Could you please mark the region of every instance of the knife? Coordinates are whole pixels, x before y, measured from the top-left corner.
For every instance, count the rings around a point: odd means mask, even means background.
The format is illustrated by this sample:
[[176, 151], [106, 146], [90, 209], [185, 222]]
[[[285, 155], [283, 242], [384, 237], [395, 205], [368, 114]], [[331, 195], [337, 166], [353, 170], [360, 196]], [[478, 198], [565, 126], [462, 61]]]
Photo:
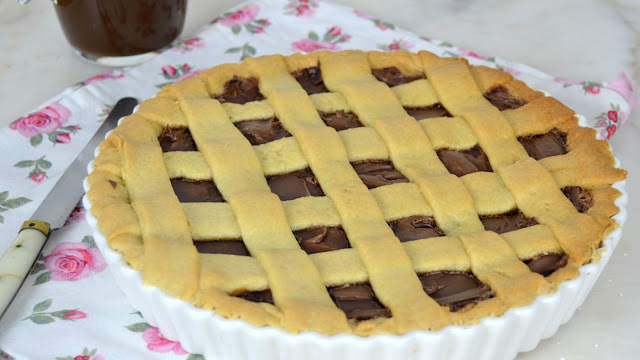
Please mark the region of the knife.
[[138, 102], [135, 98], [125, 97], [118, 101], [106, 119], [91, 139], [59, 179], [29, 220], [24, 222], [14, 241], [5, 253], [0, 258], [0, 319], [3, 315], [24, 282], [28, 273], [41, 251], [52, 230], [61, 227], [84, 193], [82, 184], [88, 164], [94, 157], [95, 148], [105, 139], [106, 134], [116, 126], [119, 119], [132, 113]]

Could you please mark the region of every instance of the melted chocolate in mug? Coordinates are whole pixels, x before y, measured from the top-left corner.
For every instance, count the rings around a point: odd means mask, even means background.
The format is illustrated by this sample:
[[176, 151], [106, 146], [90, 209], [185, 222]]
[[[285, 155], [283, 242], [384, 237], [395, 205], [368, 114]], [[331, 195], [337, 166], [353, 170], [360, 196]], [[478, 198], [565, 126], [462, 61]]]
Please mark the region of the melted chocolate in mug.
[[69, 43], [77, 50], [99, 56], [129, 56], [142, 54], [164, 48], [173, 42], [183, 29], [187, 0], [58, 0], [54, 7], [62, 28]]

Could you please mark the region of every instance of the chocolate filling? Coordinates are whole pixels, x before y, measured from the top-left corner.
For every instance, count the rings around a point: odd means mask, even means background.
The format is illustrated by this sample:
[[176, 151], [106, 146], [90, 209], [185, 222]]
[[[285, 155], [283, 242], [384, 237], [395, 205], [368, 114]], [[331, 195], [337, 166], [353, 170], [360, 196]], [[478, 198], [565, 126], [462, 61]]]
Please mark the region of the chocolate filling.
[[171, 128], [167, 126], [158, 138], [163, 152], [180, 151], [198, 151], [197, 147], [192, 137], [189, 129], [185, 127]]
[[557, 270], [566, 266], [568, 262], [568, 256], [565, 254], [549, 254], [545, 255], [540, 255], [530, 260], [525, 262], [529, 267], [531, 271], [539, 274], [544, 276], [548, 276]]
[[418, 275], [421, 281], [424, 289], [427, 294], [442, 306], [448, 306], [451, 311], [456, 311], [471, 303], [476, 303], [491, 298], [493, 294], [489, 286], [479, 281], [476, 277], [471, 274], [459, 272], [444, 271]]
[[196, 248], [199, 253], [212, 254], [224, 254], [228, 255], [251, 256], [243, 241], [241, 240], [216, 240], [214, 241], [193, 241]]
[[492, 104], [500, 110], [515, 109], [519, 108], [527, 103], [525, 100], [517, 98], [513, 96], [509, 93], [507, 89], [502, 86], [497, 86], [497, 87], [489, 91], [484, 94], [485, 98]]
[[566, 154], [567, 152], [566, 140], [567, 134], [554, 129], [549, 132], [544, 134], [531, 136], [521, 137], [517, 139], [525, 148], [529, 156], [537, 160], [553, 156]]
[[381, 186], [397, 183], [405, 183], [410, 181], [396, 170], [391, 162], [385, 161], [362, 161], [364, 162], [352, 163], [353, 168], [366, 186], [371, 189]]
[[328, 92], [328, 90], [325, 86], [323, 81], [320, 66], [295, 71], [292, 75], [309, 95], [320, 93]]
[[444, 236], [444, 234], [438, 227], [434, 218], [430, 216], [422, 216], [418, 215], [390, 222], [389, 224], [397, 238], [402, 242], [422, 239], [434, 237]]
[[277, 118], [272, 117], [272, 118], [260, 120], [251, 120], [235, 123], [235, 125], [248, 140], [253, 145], [260, 145], [283, 138], [291, 136], [289, 132], [285, 130], [280, 122]]
[[311, 170], [307, 168], [303, 170], [281, 175], [270, 176], [267, 179], [268, 184], [272, 192], [279, 196], [281, 201], [285, 201], [307, 196], [324, 196], [324, 192], [322, 190], [320, 185]]
[[451, 117], [448, 111], [440, 104], [436, 104], [431, 106], [425, 107], [404, 107], [405, 111], [411, 116], [417, 120], [421, 120], [429, 118], [444, 117]]
[[333, 128], [337, 131], [345, 130], [345, 129], [361, 127], [363, 126], [356, 115], [352, 113], [348, 113], [342, 110], [339, 110], [335, 113], [329, 113], [319, 112], [319, 114], [322, 119], [328, 126]]
[[318, 226], [313, 228], [292, 232], [303, 250], [309, 254], [336, 250], [350, 248], [350, 244], [345, 233], [342, 229], [335, 227]]
[[437, 151], [438, 156], [449, 172], [458, 176], [462, 176], [479, 171], [491, 172], [492, 168], [486, 155], [480, 147], [477, 145], [470, 149], [461, 151], [457, 151], [442, 149]]
[[258, 79], [254, 77], [241, 79], [235, 76], [225, 84], [224, 87], [223, 93], [212, 97], [222, 102], [227, 102], [241, 104], [254, 101], [263, 100], [264, 96], [260, 93], [258, 85]]
[[372, 69], [372, 73], [378, 80], [383, 82], [392, 87], [395, 86], [411, 82], [419, 79], [423, 79], [425, 75], [413, 76], [406, 76], [402, 74], [400, 70], [396, 67], [385, 67], [387, 68]]
[[[347, 318], [358, 320], [358, 321], [381, 317], [390, 317], [392, 313], [379, 302], [369, 284], [347, 284], [341, 286], [329, 288], [328, 290], [330, 295], [338, 307], [345, 312]], [[273, 304], [273, 298], [270, 289], [265, 291], [251, 292], [244, 292], [235, 296], [254, 302], [264, 302]]]
[[338, 287], [329, 288], [329, 294], [340, 309], [344, 311], [348, 319], [354, 319], [359, 321], [382, 317], [391, 317], [390, 311], [381, 304], [375, 296], [375, 295], [369, 284], [346, 284]]
[[538, 224], [535, 218], [529, 218], [517, 209], [516, 210], [500, 215], [480, 216], [480, 219], [487, 231], [493, 231], [500, 234], [524, 228]]
[[184, 203], [193, 202], [223, 202], [225, 201], [215, 185], [212, 181], [197, 181], [185, 179], [171, 179], [171, 184], [177, 197], [178, 197], [179, 201]]
[[[456, 311], [471, 303], [476, 303], [491, 298], [493, 294], [489, 286], [480, 282], [473, 274], [449, 271], [442, 271], [419, 275], [424, 291], [432, 298], [442, 306], [448, 306], [452, 311]], [[347, 284], [327, 289], [338, 308], [345, 312], [347, 318], [359, 321], [383, 317], [391, 317], [391, 311], [383, 306], [377, 298], [370, 285], [366, 284]], [[253, 302], [267, 302], [273, 304], [272, 292], [266, 291], [240, 293], [237, 296]]]
[[264, 290], [266, 291], [244, 292], [236, 295], [236, 296], [252, 302], [258, 302], [258, 303], [262, 302], [267, 303], [274, 304], [272, 294], [270, 290]]
[[575, 207], [580, 213], [585, 213], [593, 204], [593, 197], [589, 191], [579, 186], [566, 186], [561, 189], [567, 198], [572, 202]]

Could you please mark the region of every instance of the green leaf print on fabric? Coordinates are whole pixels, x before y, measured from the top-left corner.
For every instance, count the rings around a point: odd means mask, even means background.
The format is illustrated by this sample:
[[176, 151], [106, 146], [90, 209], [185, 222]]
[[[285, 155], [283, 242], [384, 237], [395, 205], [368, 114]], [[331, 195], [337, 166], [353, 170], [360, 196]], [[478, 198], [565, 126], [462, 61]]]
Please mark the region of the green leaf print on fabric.
[[145, 322], [140, 322], [142, 323], [135, 323], [124, 327], [133, 332], [140, 333], [144, 332], [144, 331], [152, 326]]
[[219, 21], [220, 24], [224, 26], [229, 27], [234, 35], [238, 35], [242, 32], [243, 28], [251, 34], [258, 34], [265, 33], [266, 28], [272, 24], [268, 19], [255, 19], [260, 11], [260, 7], [255, 4], [250, 4], [235, 12], [225, 13]]
[[[31, 201], [32, 200], [25, 197], [9, 198], [9, 191], [2, 191], [0, 194], [0, 212], [4, 212], [9, 210], [18, 208]], [[4, 217], [0, 214], [0, 224], [4, 224]]]
[[247, 42], [243, 46], [239, 47], [233, 47], [226, 50], [225, 53], [229, 54], [236, 53], [241, 53], [240, 61], [247, 57], [251, 57], [256, 55], [257, 52], [256, 49]]
[[59, 360], [105, 360], [104, 356], [97, 354], [97, 348], [90, 350], [86, 347], [84, 347], [80, 355], [72, 356], [57, 357], [54, 359]]
[[[28, 168], [33, 167], [26, 177], [34, 182], [39, 183], [49, 176], [47, 176], [46, 171], [52, 167], [52, 163], [49, 161], [44, 159], [47, 155], [43, 155], [42, 157], [36, 160], [24, 160], [20, 161], [14, 165], [14, 167], [21, 168]], [[51, 136], [51, 134], [48, 135]]]
[[46, 312], [51, 306], [53, 302], [53, 299], [48, 299], [36, 304], [33, 309], [32, 314], [21, 320], [31, 320], [34, 324], [42, 325], [54, 322], [58, 319], [63, 320], [68, 320], [72, 321], [86, 318], [87, 314], [76, 309], [72, 310], [61, 310], [50, 312]]

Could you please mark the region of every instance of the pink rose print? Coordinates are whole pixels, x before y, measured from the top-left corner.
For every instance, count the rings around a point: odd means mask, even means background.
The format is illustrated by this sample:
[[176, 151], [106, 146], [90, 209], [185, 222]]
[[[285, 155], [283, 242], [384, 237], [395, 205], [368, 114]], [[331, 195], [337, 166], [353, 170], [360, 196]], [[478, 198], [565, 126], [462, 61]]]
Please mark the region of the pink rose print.
[[400, 50], [408, 51], [410, 49], [414, 47], [414, 46], [411, 42], [404, 40], [392, 40], [394, 41], [390, 44], [379, 44], [377, 45], [378, 49], [389, 52]]
[[185, 41], [184, 44], [191, 46], [200, 47], [203, 42], [203, 40], [199, 38], [195, 37], [196, 38], [192, 38]]
[[311, 52], [322, 49], [335, 50], [339, 50], [340, 48], [337, 44], [350, 40], [352, 36], [345, 34], [343, 36], [343, 31], [341, 27], [337, 26], [332, 26], [324, 33], [322, 40], [320, 40], [318, 35], [313, 31], [308, 34], [308, 38], [297, 41], [291, 44], [293, 51]]
[[51, 161], [45, 160], [46, 154], [40, 158], [35, 160], [23, 160], [15, 164], [14, 163], [14, 167], [21, 168], [33, 168], [26, 177], [37, 183], [41, 182], [47, 177], [46, 170], [50, 169], [52, 165]]
[[89, 355], [79, 355], [74, 357], [73, 360], [105, 360], [104, 356], [99, 354], [97, 354], [93, 356]]
[[356, 9], [354, 9], [354, 13], [360, 17], [370, 20], [374, 18], [375, 17], [371, 15], [360, 10]]
[[518, 76], [521, 75], [521, 72], [514, 69], [512, 68], [504, 67], [500, 70], [502, 70], [514, 76]]
[[87, 314], [76, 309], [72, 310], [66, 309], [54, 311], [48, 311], [54, 300], [50, 298], [36, 304], [33, 309], [31, 314], [23, 319], [21, 320], [29, 320], [36, 324], [41, 325], [48, 324], [56, 321], [57, 320], [73, 321], [83, 319], [88, 317]]
[[203, 71], [201, 70], [197, 70], [199, 71], [193, 71], [185, 73], [179, 77], [176, 81], [180, 81], [191, 77], [195, 76], [201, 72]]
[[71, 142], [71, 138], [69, 134], [67, 133], [58, 133], [56, 139], [56, 143], [65, 144], [69, 143]]
[[[47, 135], [49, 140], [54, 144], [58, 144], [58, 136], [62, 134], [73, 134], [81, 128], [76, 125], [66, 126], [62, 126], [67, 122], [71, 115], [71, 110], [58, 103], [54, 103], [41, 110], [19, 119], [10, 124], [11, 130], [17, 130], [20, 134], [29, 139], [32, 146], [37, 146], [43, 141], [43, 134]], [[69, 143], [71, 140], [69, 135], [68, 141], [60, 143]]]
[[73, 222], [82, 222], [85, 220], [86, 216], [86, 211], [83, 206], [82, 201], [80, 201], [76, 206], [65, 222], [65, 226], [70, 224]]
[[293, 0], [288, 2], [288, 4], [284, 8], [286, 15], [293, 15], [293, 16], [310, 18], [314, 16], [317, 9], [319, 5], [320, 0]]
[[113, 71], [111, 72], [97, 75], [89, 78], [83, 81], [79, 82], [74, 85], [74, 89], [76, 89], [90, 84], [96, 82], [101, 81], [107, 79], [119, 79], [124, 77], [125, 75], [119, 71]]
[[[582, 85], [583, 90], [585, 95], [589, 94], [594, 95], [595, 95], [599, 94], [604, 86], [603, 84], [599, 82], [589, 81], [585, 81], [576, 83]], [[565, 83], [565, 87], [570, 86], [574, 84], [575, 83], [571, 81], [567, 81], [569, 82]]]
[[62, 242], [57, 245], [51, 253], [44, 258], [44, 265], [50, 272], [50, 276], [51, 280], [60, 281], [76, 281], [88, 277], [94, 272], [101, 272], [107, 267], [102, 255], [97, 248], [90, 248], [90, 245], [84, 242], [80, 243]]
[[202, 71], [192, 71], [192, 66], [186, 63], [182, 64], [170, 65], [166, 65], [161, 68], [161, 74], [167, 81], [154, 85], [158, 88], [161, 88], [172, 83], [189, 78], [196, 75]]
[[161, 69], [164, 75], [171, 77], [175, 76], [177, 73], [177, 69], [174, 67], [170, 65], [165, 65], [167, 66], [163, 66]]
[[319, 41], [311, 39], [303, 39], [292, 44], [292, 48], [294, 51], [311, 52], [322, 49], [335, 50], [339, 50], [340, 48], [332, 42]]
[[26, 137], [31, 137], [38, 134], [45, 134], [56, 130], [66, 123], [72, 113], [65, 107], [57, 103], [55, 103], [45, 108], [44, 109], [13, 122], [10, 126], [11, 129], [16, 130], [22, 135]]
[[571, 80], [569, 79], [559, 77], [555, 77], [554, 80], [556, 82], [564, 84], [564, 88], [565, 87], [572, 85], [576, 85], [580, 84], [580, 82]]
[[165, 338], [157, 327], [149, 327], [142, 333], [142, 337], [147, 344], [147, 348], [152, 351], [156, 352], [165, 353], [172, 352], [178, 355], [183, 355], [188, 353], [184, 350], [179, 342], [169, 340]]
[[620, 109], [620, 105], [611, 103], [610, 106], [610, 110], [602, 113], [595, 117], [595, 122], [594, 126], [598, 131], [600, 137], [606, 139], [610, 139], [614, 135], [616, 131], [618, 126], [625, 120], [626, 114]]
[[553, 79], [556, 82], [562, 83], [564, 88], [574, 85], [582, 85], [585, 95], [588, 94], [596, 95], [599, 94], [604, 86], [601, 82], [586, 81], [580, 82], [562, 78], [557, 77]]
[[181, 44], [173, 48], [172, 47], [172, 51], [175, 51], [183, 54], [190, 51], [200, 48], [205, 48], [206, 44], [204, 40], [198, 37], [194, 37], [185, 41]]
[[265, 28], [272, 24], [266, 19], [255, 19], [260, 11], [260, 7], [255, 4], [250, 4], [235, 12], [224, 14], [224, 17], [219, 22], [224, 26], [231, 28], [233, 34], [238, 34], [241, 32], [243, 27], [250, 33], [255, 34], [265, 33]]
[[84, 81], [84, 85], [87, 85], [92, 83], [95, 82], [106, 79], [119, 79], [124, 77], [124, 74], [116, 74], [113, 72], [109, 72], [111, 73], [102, 74], [91, 77], [88, 79]]
[[9, 360], [17, 360], [12, 356], [0, 349], [0, 359]]
[[74, 357], [70, 356], [62, 357], [56, 357], [56, 359], [61, 360], [105, 360], [104, 356], [96, 353], [99, 350], [95, 349], [90, 350], [86, 347], [84, 347], [81, 354]]
[[483, 60], [488, 60], [489, 58], [485, 56], [479, 55], [474, 52], [468, 50], [462, 49], [458, 49], [459, 52], [461, 56], [475, 58]]
[[624, 73], [620, 73], [611, 83], [606, 86], [607, 88], [615, 91], [621, 95], [629, 105], [632, 109], [637, 103], [636, 94], [634, 90], [630, 80]]
[[242, 25], [247, 24], [252, 22], [255, 17], [256, 17], [260, 10], [259, 6], [254, 4], [249, 4], [236, 12], [228, 15], [224, 18], [220, 20], [220, 23], [225, 26], [230, 27], [237, 25]]
[[104, 104], [104, 106], [102, 110], [97, 116], [101, 118], [101, 121], [104, 121], [106, 118], [111, 112], [115, 104]]
[[66, 311], [63, 315], [62, 314], [63, 318], [70, 320], [75, 320], [87, 318], [87, 314], [83, 312], [75, 310], [68, 310], [70, 311]]
[[601, 90], [601, 88], [597, 86], [586, 86], [585, 88], [587, 92], [588, 92], [595, 95], [595, 94], [599, 94]]
[[45, 178], [46, 177], [45, 173], [41, 172], [35, 172], [37, 173], [32, 173], [31, 177], [30, 177], [32, 181], [38, 183], [42, 182]]

